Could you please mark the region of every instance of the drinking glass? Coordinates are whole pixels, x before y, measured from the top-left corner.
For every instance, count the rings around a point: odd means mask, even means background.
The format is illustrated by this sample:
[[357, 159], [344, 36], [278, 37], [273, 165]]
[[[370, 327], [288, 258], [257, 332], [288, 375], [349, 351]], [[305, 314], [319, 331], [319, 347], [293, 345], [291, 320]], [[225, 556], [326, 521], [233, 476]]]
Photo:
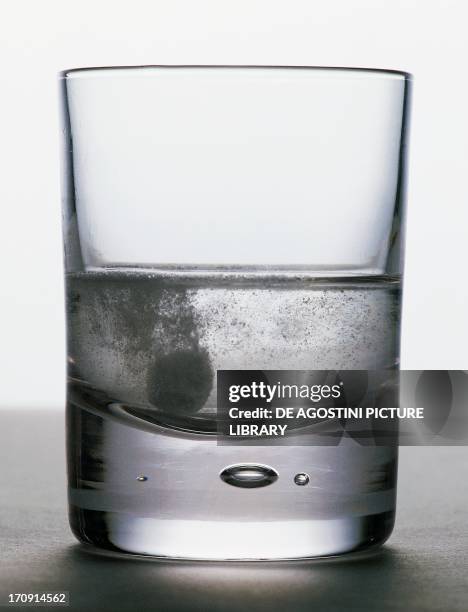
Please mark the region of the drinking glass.
[[63, 222], [65, 257], [68, 361], [67, 432], [70, 522], [77, 539], [106, 549], [146, 555], [201, 559], [276, 559], [336, 555], [381, 544], [391, 533], [395, 514], [397, 447], [365, 446], [344, 435], [337, 445], [218, 444], [215, 377], [218, 370], [369, 370], [398, 369], [407, 113], [410, 78], [405, 72], [347, 68], [208, 66], [152, 66], [148, 67], [74, 69], [61, 74], [64, 143]]

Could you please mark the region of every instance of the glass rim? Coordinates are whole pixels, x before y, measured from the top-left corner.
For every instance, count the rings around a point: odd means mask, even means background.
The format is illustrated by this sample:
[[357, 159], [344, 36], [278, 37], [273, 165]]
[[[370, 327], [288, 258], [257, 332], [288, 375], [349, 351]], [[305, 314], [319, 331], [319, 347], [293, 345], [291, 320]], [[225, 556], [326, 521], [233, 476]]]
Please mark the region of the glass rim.
[[96, 66], [71, 68], [63, 70], [58, 73], [58, 79], [66, 79], [93, 77], [121, 73], [132, 73], [170, 69], [217, 70], [266, 70], [309, 71], [316, 74], [329, 72], [337, 76], [341, 74], [349, 75], [353, 73], [363, 77], [371, 77], [390, 78], [398, 77], [408, 81], [413, 80], [413, 75], [406, 71], [393, 69], [366, 67], [332, 66], [294, 65], [218, 64], [149, 64], [147, 65]]

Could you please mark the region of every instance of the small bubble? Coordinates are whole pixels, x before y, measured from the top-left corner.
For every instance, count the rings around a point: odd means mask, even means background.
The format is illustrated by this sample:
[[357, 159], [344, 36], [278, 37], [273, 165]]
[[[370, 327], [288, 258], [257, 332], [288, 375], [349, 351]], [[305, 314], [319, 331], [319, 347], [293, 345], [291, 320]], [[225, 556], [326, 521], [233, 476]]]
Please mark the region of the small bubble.
[[294, 480], [295, 484], [299, 486], [304, 486], [308, 484], [310, 479], [308, 474], [304, 473], [299, 473], [295, 475]]
[[144, 475], [141, 475], [137, 476], [136, 480], [140, 482], [144, 482], [148, 480], [148, 477]]

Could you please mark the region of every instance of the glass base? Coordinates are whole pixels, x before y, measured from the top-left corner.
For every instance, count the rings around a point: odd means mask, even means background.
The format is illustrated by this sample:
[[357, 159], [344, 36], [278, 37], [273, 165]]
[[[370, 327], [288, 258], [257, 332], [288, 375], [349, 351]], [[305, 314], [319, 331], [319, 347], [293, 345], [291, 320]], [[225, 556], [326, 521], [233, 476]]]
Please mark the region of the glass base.
[[163, 519], [110, 512], [94, 511], [70, 506], [70, 523], [74, 534], [80, 541], [113, 551], [149, 556], [201, 560], [272, 560], [308, 558], [339, 555], [360, 551], [380, 545], [390, 536], [394, 524], [395, 512], [390, 512], [361, 516], [353, 516], [325, 520], [252, 522], [244, 521], [237, 522]]

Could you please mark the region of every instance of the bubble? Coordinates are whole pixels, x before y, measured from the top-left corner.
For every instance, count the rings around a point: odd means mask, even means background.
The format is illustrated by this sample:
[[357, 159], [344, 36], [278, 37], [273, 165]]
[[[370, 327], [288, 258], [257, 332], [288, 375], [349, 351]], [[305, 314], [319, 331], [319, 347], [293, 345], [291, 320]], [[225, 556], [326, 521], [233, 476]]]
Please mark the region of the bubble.
[[295, 475], [294, 480], [295, 484], [299, 486], [304, 486], [308, 484], [310, 479], [308, 474], [304, 473], [299, 473]]
[[138, 475], [136, 479], [136, 480], [140, 482], [144, 482], [148, 480], [148, 477], [144, 475]]
[[246, 488], [252, 488], [263, 487], [273, 483], [278, 479], [278, 474], [273, 468], [264, 465], [246, 464], [239, 464], [226, 467], [221, 473], [220, 478], [226, 483], [237, 487]]

